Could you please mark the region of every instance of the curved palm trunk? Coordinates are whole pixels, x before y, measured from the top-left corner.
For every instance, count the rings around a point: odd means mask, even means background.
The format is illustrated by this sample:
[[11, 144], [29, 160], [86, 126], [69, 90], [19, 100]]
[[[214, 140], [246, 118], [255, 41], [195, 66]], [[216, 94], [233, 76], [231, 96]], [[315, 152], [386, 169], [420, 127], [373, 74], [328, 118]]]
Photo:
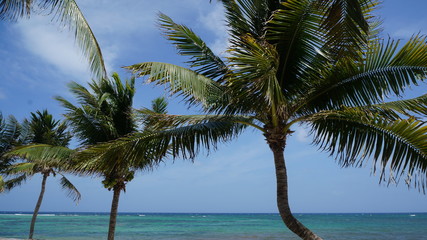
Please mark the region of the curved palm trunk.
[[35, 226], [36, 219], [42, 202], [45, 190], [46, 181], [48, 176], [49, 176], [49, 173], [44, 173], [41, 187], [41, 191], [39, 195], [39, 196], [35, 209], [33, 213], [31, 224], [30, 226], [29, 239], [33, 239], [33, 235]]
[[273, 137], [266, 135], [269, 146], [272, 151], [274, 156], [275, 168], [276, 172], [277, 194], [277, 203], [279, 212], [282, 219], [285, 224], [291, 231], [297, 235], [302, 239], [309, 240], [321, 240], [321, 238], [315, 234], [296, 219], [293, 215], [290, 209], [288, 198], [288, 186], [287, 173], [284, 156], [284, 150], [286, 143], [286, 136], [281, 135]]
[[119, 185], [115, 185], [113, 189], [113, 196], [110, 214], [109, 228], [108, 235], [108, 240], [114, 240], [115, 231], [117, 215], [118, 209], [119, 199], [122, 188]]

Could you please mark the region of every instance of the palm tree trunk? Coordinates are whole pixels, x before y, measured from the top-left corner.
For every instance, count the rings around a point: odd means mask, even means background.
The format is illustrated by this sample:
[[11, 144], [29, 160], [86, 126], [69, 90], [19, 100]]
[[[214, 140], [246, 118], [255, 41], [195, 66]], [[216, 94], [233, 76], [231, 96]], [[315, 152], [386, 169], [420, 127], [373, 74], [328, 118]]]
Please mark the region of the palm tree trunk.
[[49, 176], [49, 173], [43, 173], [43, 178], [41, 187], [41, 191], [36, 205], [35, 209], [33, 213], [31, 224], [30, 226], [29, 239], [33, 239], [33, 236], [36, 219], [42, 202], [45, 190], [46, 181], [48, 176]]
[[110, 214], [109, 230], [108, 235], [108, 240], [114, 240], [115, 231], [116, 223], [118, 208], [120, 194], [122, 189], [121, 184], [118, 184], [114, 186], [113, 191], [113, 196]]
[[284, 156], [284, 150], [286, 143], [286, 135], [280, 134], [280, 129], [278, 133], [269, 133], [265, 134], [268, 143], [272, 151], [274, 156], [275, 168], [276, 172], [277, 194], [277, 204], [280, 215], [283, 221], [288, 228], [302, 239], [309, 240], [321, 240], [321, 238], [315, 234], [296, 219], [293, 215], [290, 209], [288, 197], [288, 184], [287, 173]]

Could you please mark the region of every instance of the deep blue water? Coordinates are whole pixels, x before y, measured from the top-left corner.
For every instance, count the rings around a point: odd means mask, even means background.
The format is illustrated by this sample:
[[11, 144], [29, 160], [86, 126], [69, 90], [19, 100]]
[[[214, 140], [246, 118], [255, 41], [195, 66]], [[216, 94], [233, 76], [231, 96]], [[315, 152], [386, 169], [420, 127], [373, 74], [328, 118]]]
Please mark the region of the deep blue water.
[[[250, 239], [298, 239], [282, 224], [279, 214], [214, 214], [206, 213], [202, 214], [188, 213], [119, 213], [116, 231], [116, 240], [159, 239], [195, 240]], [[427, 240], [427, 213], [404, 213], [370, 214], [295, 214], [296, 217], [308, 227], [325, 239], [374, 240]], [[41, 213], [36, 221], [35, 238], [40, 239], [85, 240], [106, 239], [109, 217], [108, 213]], [[0, 238], [23, 238], [27, 237], [31, 216], [30, 212], [0, 212]]]

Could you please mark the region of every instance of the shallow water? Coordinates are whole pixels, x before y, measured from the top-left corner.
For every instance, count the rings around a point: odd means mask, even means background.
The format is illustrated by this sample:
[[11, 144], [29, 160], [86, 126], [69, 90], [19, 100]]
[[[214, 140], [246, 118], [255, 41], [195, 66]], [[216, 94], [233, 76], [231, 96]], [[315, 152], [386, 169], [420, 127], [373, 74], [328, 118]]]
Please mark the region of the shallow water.
[[[120, 240], [155, 239], [163, 240], [170, 239], [185, 240], [254, 239], [298, 239], [288, 230], [284, 226], [278, 214], [190, 214], [140, 213], [121, 213], [118, 218], [116, 233], [116, 239]], [[324, 239], [373, 240], [418, 240], [427, 239], [427, 213], [400, 213], [398, 214], [296, 214], [297, 218]], [[87, 240], [106, 239], [109, 217], [108, 213], [41, 213], [37, 220], [35, 234], [36, 239]], [[31, 213], [0, 212], [0, 238], [26, 238], [31, 218]]]

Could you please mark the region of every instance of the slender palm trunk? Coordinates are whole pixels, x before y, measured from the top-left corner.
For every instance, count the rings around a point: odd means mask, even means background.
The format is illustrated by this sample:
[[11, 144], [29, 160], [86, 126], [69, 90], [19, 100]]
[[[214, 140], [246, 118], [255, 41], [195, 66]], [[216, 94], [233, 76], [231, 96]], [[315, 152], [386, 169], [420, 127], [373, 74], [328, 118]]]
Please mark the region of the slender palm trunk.
[[30, 226], [29, 239], [33, 239], [33, 236], [36, 219], [42, 202], [45, 190], [46, 181], [48, 176], [49, 176], [49, 173], [43, 173], [43, 178], [41, 187], [41, 191], [36, 205], [35, 209], [33, 213], [31, 224]]
[[267, 141], [272, 151], [274, 156], [275, 168], [276, 172], [277, 194], [277, 204], [280, 215], [283, 221], [288, 228], [302, 239], [309, 240], [321, 240], [321, 238], [315, 234], [296, 219], [293, 215], [290, 209], [288, 195], [288, 183], [286, 166], [284, 156], [284, 150], [286, 143], [286, 135], [278, 133], [276, 134], [266, 134]]
[[113, 196], [110, 214], [109, 230], [108, 235], [108, 240], [114, 240], [115, 231], [117, 215], [118, 209], [119, 199], [122, 188], [119, 184], [113, 187]]

